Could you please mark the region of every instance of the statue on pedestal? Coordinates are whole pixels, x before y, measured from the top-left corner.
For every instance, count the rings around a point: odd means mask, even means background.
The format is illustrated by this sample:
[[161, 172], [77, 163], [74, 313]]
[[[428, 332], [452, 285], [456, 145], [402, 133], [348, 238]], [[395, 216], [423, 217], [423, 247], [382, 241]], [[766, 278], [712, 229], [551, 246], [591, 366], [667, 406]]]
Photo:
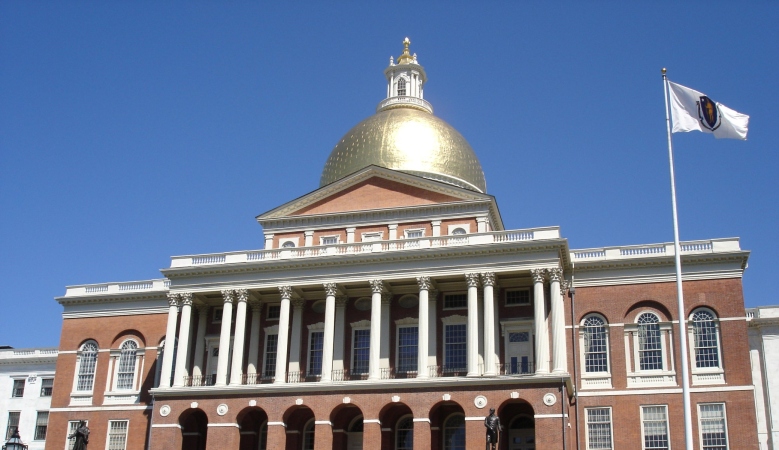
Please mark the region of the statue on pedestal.
[[90, 431], [86, 424], [86, 421], [80, 420], [78, 425], [75, 431], [72, 435], [68, 436], [68, 439], [76, 438], [73, 446], [73, 450], [87, 450], [88, 439]]
[[490, 415], [485, 418], [484, 424], [486, 428], [486, 445], [485, 450], [490, 450], [490, 445], [492, 450], [496, 450], [498, 439], [499, 434], [502, 429], [499, 418], [495, 413], [495, 409], [491, 407], [490, 411]]

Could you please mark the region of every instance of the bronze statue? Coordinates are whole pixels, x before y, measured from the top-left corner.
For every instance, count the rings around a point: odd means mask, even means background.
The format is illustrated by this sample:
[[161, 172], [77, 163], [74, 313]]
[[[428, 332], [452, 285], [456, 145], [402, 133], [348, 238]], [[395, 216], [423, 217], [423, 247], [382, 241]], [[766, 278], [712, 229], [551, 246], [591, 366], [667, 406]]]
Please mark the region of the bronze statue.
[[86, 450], [90, 431], [86, 424], [85, 420], [80, 420], [78, 426], [75, 431], [72, 435], [68, 436], [68, 439], [75, 438], [75, 442], [72, 450]]
[[498, 439], [499, 434], [502, 429], [499, 418], [495, 413], [495, 409], [491, 407], [490, 411], [490, 415], [485, 418], [484, 424], [486, 428], [486, 445], [485, 450], [490, 450], [491, 445], [492, 450], [496, 450]]

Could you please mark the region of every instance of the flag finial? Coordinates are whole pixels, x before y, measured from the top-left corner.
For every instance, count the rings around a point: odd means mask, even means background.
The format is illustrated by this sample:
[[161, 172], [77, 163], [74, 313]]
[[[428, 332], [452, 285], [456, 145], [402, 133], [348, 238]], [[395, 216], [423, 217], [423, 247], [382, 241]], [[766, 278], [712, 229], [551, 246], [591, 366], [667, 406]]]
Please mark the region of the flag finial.
[[666, 75], [667, 70], [666, 68], [662, 68], [661, 71], [662, 75]]

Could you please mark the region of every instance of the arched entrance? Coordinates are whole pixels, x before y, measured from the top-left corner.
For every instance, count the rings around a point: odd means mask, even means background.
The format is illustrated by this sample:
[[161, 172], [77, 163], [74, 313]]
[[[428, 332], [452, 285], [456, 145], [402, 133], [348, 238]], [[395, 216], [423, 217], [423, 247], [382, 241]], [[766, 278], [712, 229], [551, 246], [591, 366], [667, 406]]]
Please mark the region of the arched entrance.
[[498, 413], [503, 429], [500, 446], [500, 450], [535, 450], [535, 427], [534, 410], [530, 404], [522, 400], [517, 399], [504, 402], [499, 408]]
[[431, 433], [431, 448], [435, 449], [450, 450], [465, 450], [466, 440], [465, 417], [463, 408], [455, 402], [449, 401], [437, 403], [432, 409], [430, 413], [431, 429], [438, 428], [438, 432]]
[[183, 412], [179, 419], [179, 425], [181, 426], [182, 438], [182, 450], [205, 450], [206, 448], [208, 419], [206, 413], [199, 409], [193, 409]]
[[306, 406], [302, 405], [290, 408], [284, 415], [283, 419], [286, 426], [286, 450], [314, 450], [315, 427], [314, 414], [312, 410]]
[[404, 403], [397, 402], [386, 405], [379, 413], [379, 418], [382, 428], [389, 431], [382, 432], [382, 448], [394, 450], [409, 450], [413, 449], [413, 415], [411, 409]]
[[238, 414], [237, 421], [240, 426], [240, 450], [265, 450], [267, 447], [267, 415], [261, 408], [249, 408]]
[[367, 445], [363, 447], [363, 414], [360, 408], [353, 404], [341, 404], [331, 412], [330, 419], [333, 426], [333, 430], [341, 430], [344, 432], [333, 432], [333, 449], [344, 450], [361, 450], [364, 448], [371, 448]]

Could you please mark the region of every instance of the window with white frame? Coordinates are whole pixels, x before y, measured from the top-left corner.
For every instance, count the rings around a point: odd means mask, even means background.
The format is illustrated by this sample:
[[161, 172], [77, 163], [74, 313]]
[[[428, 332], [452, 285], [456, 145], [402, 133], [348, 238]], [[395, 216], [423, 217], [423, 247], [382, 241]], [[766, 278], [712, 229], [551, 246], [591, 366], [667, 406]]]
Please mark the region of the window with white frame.
[[582, 322], [581, 331], [583, 350], [584, 373], [609, 373], [608, 350], [608, 328], [606, 322], [601, 316], [592, 314], [586, 317]]
[[266, 320], [279, 320], [280, 316], [280, 308], [281, 308], [280, 304], [269, 304], [267, 307], [267, 313], [265, 319]]
[[703, 450], [725, 450], [728, 448], [727, 429], [725, 406], [723, 403], [714, 403], [712, 404], [698, 404], [699, 431], [700, 435], [701, 446]]
[[129, 421], [125, 420], [109, 420], [107, 443], [107, 450], [125, 450], [126, 448], [127, 437]]
[[310, 376], [320, 376], [322, 371], [323, 345], [324, 335], [324, 331], [315, 331], [311, 330], [309, 335], [308, 370], [307, 374]]
[[669, 432], [667, 410], [667, 405], [656, 405], [654, 406], [641, 406], [641, 412], [642, 426], [643, 448], [646, 450], [665, 450], [669, 449]]
[[[66, 447], [65, 445], [66, 450], [73, 450], [75, 442], [75, 438], [74, 434], [78, 428], [80, 421], [68, 421], [68, 431], [66, 435]], [[88, 421], [85, 421], [85, 425], [88, 426]]]
[[467, 293], [448, 293], [444, 295], [444, 309], [467, 309]]
[[366, 233], [361, 233], [361, 241], [364, 242], [370, 242], [381, 241], [383, 238], [383, 232], [364, 232]]
[[467, 366], [466, 349], [467, 327], [465, 323], [457, 323], [453, 324], [444, 324], [444, 372], [453, 372], [466, 370]]
[[41, 383], [41, 387], [40, 396], [43, 397], [51, 397], [52, 395], [53, 383], [54, 379], [52, 378], [42, 378]]
[[397, 355], [396, 372], [401, 373], [416, 372], [418, 363], [418, 326], [409, 324], [403, 325], [399, 324], [397, 330]]
[[47, 432], [49, 417], [49, 411], [38, 411], [37, 413], [35, 430], [34, 435], [34, 440], [45, 440]]
[[523, 288], [521, 289], [508, 289], [505, 294], [505, 306], [525, 306], [530, 305], [530, 288]]
[[[365, 374], [368, 373], [369, 367], [370, 339], [370, 328], [353, 328], [353, 338], [352, 342], [353, 346], [351, 368], [351, 373], [357, 375]], [[364, 325], [369, 325], [369, 323]]]
[[19, 379], [13, 379], [12, 397], [16, 398], [20, 398], [24, 396], [24, 394], [26, 379], [23, 378]]
[[8, 440], [18, 429], [20, 417], [20, 411], [9, 411], [8, 414], [7, 428], [5, 440]]
[[266, 334], [265, 345], [265, 354], [264, 359], [263, 378], [275, 377], [277, 356], [278, 334]]
[[694, 368], [703, 369], [720, 368], [719, 329], [717, 319], [713, 312], [707, 309], [697, 309], [691, 316], [693, 340], [695, 363]]
[[613, 450], [613, 444], [611, 414], [611, 408], [607, 407], [601, 407], [597, 408], [585, 408], [587, 427], [587, 448], [590, 450]]
[[296, 246], [295, 242], [291, 241], [292, 240], [287, 240], [282, 243], [281, 248], [287, 249], [291, 248], [295, 248]]
[[663, 353], [662, 338], [659, 325], [659, 317], [653, 313], [643, 313], [637, 318], [638, 330], [638, 353], [639, 367], [641, 371], [656, 370], [663, 370]]
[[461, 414], [454, 414], [449, 416], [444, 423], [444, 450], [465, 450], [465, 417]]
[[406, 83], [407, 85], [405, 78], [400, 78], [397, 83], [397, 95], [400, 96], [405, 96], [406, 94]]
[[118, 390], [134, 390], [136, 372], [136, 367], [138, 344], [133, 340], [126, 340], [121, 346], [116, 376], [115, 389]]
[[332, 235], [330, 236], [324, 236], [320, 237], [320, 244], [323, 245], [335, 245], [339, 243], [339, 236], [337, 235]]
[[425, 233], [425, 229], [423, 228], [420, 228], [416, 229], [408, 229], [404, 230], [405, 238], [410, 239], [414, 239], [423, 238]]
[[94, 341], [88, 341], [82, 345], [78, 353], [76, 375], [77, 373], [76, 391], [83, 392], [91, 392], [93, 388], [97, 359], [98, 351], [97, 343]]
[[395, 431], [395, 450], [413, 450], [413, 416], [403, 416], [397, 423]]

